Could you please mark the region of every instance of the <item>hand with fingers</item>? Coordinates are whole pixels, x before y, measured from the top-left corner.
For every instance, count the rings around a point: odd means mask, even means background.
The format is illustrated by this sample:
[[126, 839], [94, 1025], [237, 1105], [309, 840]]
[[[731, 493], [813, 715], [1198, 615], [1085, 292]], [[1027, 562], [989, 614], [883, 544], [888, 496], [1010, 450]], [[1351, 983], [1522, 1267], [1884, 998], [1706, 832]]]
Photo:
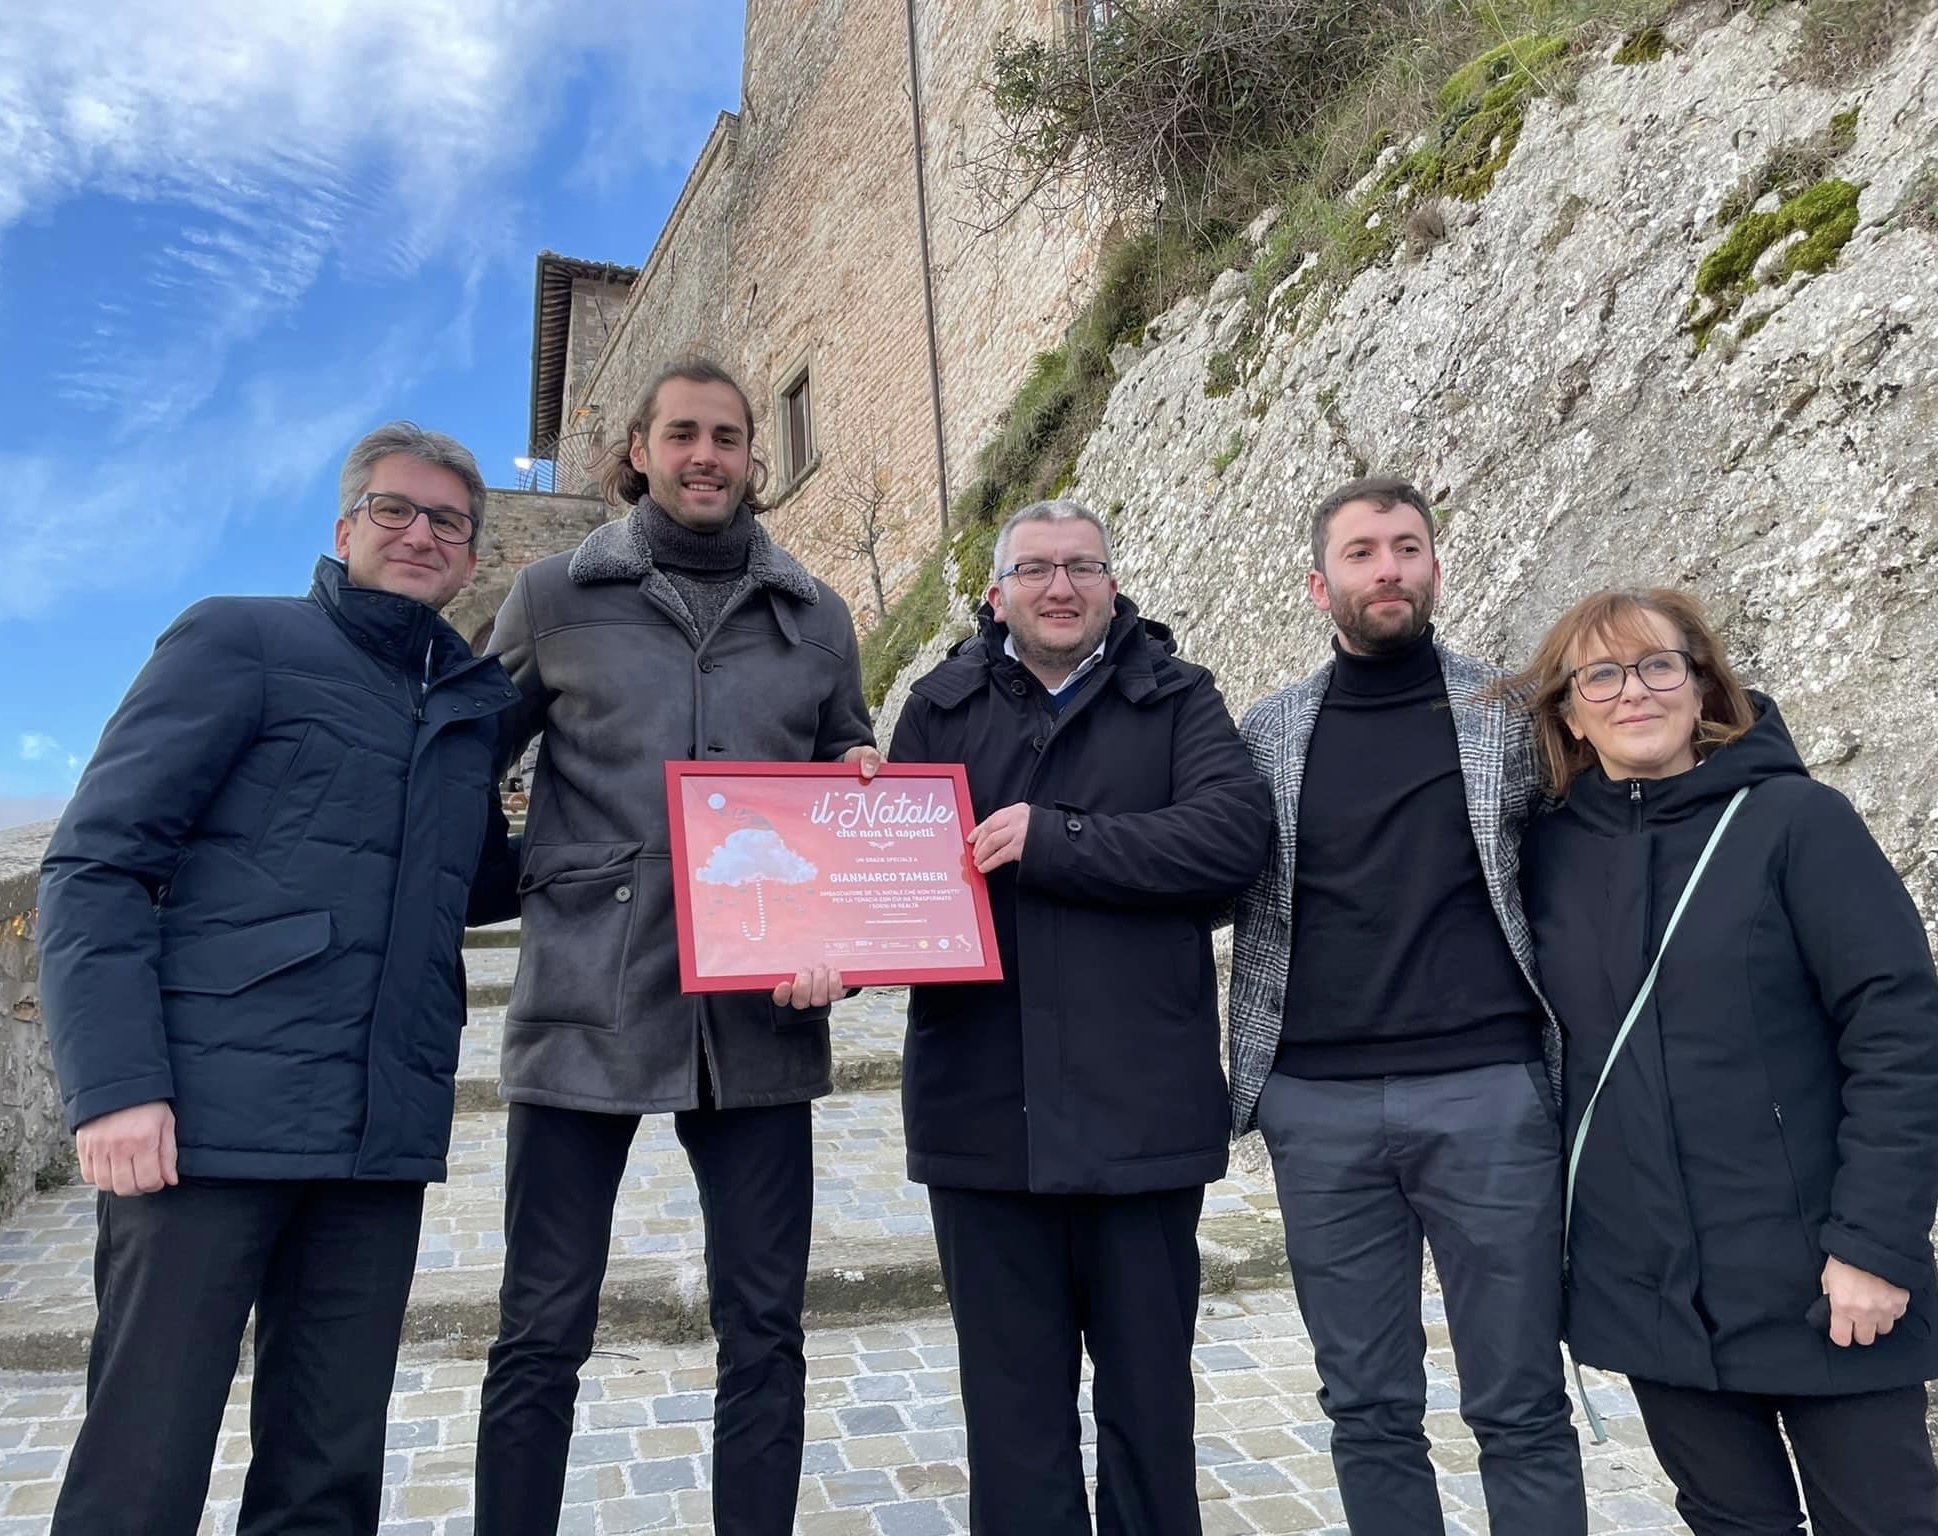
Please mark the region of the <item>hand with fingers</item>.
[[178, 1182], [175, 1122], [171, 1104], [163, 1100], [122, 1109], [84, 1123], [75, 1134], [80, 1178], [102, 1191], [125, 1197], [153, 1193]]
[[1029, 832], [1032, 807], [1020, 802], [997, 811], [974, 828], [969, 835], [970, 852], [978, 871], [986, 875], [1005, 864], [1021, 861]]
[[1826, 1262], [1820, 1282], [1829, 1306], [1829, 1331], [1832, 1342], [1840, 1347], [1867, 1346], [1889, 1333], [1908, 1308], [1910, 1292], [1831, 1256]]
[[849, 749], [843, 754], [842, 762], [858, 767], [863, 782], [870, 782], [879, 771], [883, 763], [882, 754], [875, 746], [861, 745]]
[[773, 1003], [779, 1007], [791, 1006], [798, 1010], [825, 1007], [846, 994], [840, 970], [821, 965], [799, 971], [792, 981], [779, 983], [773, 992]]

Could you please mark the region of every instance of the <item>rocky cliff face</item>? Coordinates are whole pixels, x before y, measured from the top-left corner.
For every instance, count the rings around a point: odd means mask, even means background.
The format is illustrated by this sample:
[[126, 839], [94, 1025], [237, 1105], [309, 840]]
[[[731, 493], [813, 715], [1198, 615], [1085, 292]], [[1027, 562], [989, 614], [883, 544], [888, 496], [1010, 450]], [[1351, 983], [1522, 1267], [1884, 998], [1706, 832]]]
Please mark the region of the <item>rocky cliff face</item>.
[[1516, 664], [1572, 599], [1607, 584], [1681, 584], [1705, 596], [1749, 680], [1778, 697], [1811, 769], [1853, 797], [1931, 919], [1938, 918], [1938, 243], [1938, 15], [1876, 72], [1837, 88], [1800, 81], [1793, 23], [1716, 15], [1670, 24], [1667, 51], [1650, 62], [1591, 66], [1568, 101], [1535, 100], [1510, 158], [1478, 203], [1447, 202], [1413, 253], [1363, 273], [1330, 299], [1286, 285], [1260, 320], [1236, 272], [1156, 322], [1123, 367], [1105, 419], [1082, 456], [1075, 496], [1113, 517], [1124, 589], [1219, 674], [1234, 711], [1319, 662], [1330, 630], [1304, 599], [1308, 510], [1333, 485], [1364, 471], [1406, 473], [1444, 507], [1442, 635], [1458, 648]]

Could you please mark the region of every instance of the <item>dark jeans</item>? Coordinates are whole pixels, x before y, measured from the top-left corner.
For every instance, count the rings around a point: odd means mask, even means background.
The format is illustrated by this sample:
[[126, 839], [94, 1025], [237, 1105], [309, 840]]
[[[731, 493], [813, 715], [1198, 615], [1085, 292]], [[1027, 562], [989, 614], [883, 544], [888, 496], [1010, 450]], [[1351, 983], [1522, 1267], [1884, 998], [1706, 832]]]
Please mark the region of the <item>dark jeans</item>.
[[201, 1521], [217, 1439], [252, 1305], [256, 1323], [250, 1422], [252, 1456], [243, 1491], [237, 1536], [369, 1536], [378, 1529], [389, 1395], [414, 1266], [423, 1199], [422, 1184], [337, 1181], [184, 1181], [137, 1198], [99, 1195], [95, 1282], [97, 1319], [87, 1371], [87, 1410], [52, 1521], [53, 1536], [192, 1536]]
[[[483, 1388], [476, 1473], [478, 1536], [543, 1536], [558, 1528], [579, 1376], [593, 1345], [616, 1196], [639, 1118], [513, 1103], [509, 1108], [504, 1269], [499, 1337], [491, 1349]], [[785, 1536], [792, 1528], [802, 1461], [806, 1375], [801, 1324], [811, 1228], [813, 1181], [810, 1105], [802, 1103], [767, 1108], [697, 1109], [673, 1117], [697, 1183], [705, 1228], [711, 1323], [718, 1343], [713, 1452], [714, 1527], [720, 1536]]]
[[1092, 1398], [1097, 1430], [1097, 1530], [1101, 1536], [1195, 1536], [1199, 1530], [1191, 1359], [1200, 1277], [1195, 1233], [1203, 1201], [1203, 1187], [1128, 1196], [1063, 1196], [932, 1188], [928, 1191], [942, 1271], [958, 1339], [970, 1472], [970, 1524], [976, 1536], [1087, 1536], [1091, 1529], [1079, 1444], [1078, 1394], [1082, 1354], [1087, 1346], [1094, 1368]]
[[1328, 1082], [1271, 1075], [1259, 1104], [1258, 1121], [1273, 1158], [1295, 1291], [1314, 1344], [1322, 1407], [1333, 1423], [1332, 1455], [1349, 1527], [1358, 1536], [1429, 1536], [1445, 1529], [1424, 1427], [1426, 1341], [1421, 1319], [1422, 1237], [1431, 1245], [1460, 1380], [1462, 1416], [1475, 1434], [1491, 1528], [1508, 1536], [1583, 1536], [1587, 1516], [1580, 1453], [1564, 1385], [1560, 1352], [1562, 1164], [1557, 1113], [1539, 1065], [1511, 1064], [1420, 1076]]
[[[1695, 1536], [1799, 1536], [1804, 1529], [1796, 1478], [1800, 1474], [1813, 1536], [1938, 1536], [1938, 1475], [1926, 1426], [1926, 1395], [1922, 1386], [1850, 1396], [1776, 1397], [1672, 1387], [1637, 1379], [1630, 1382], [1656, 1455], [1678, 1490], [1677, 1510]], [[1795, 1457], [1796, 1475], [1784, 1442], [1785, 1431]]]

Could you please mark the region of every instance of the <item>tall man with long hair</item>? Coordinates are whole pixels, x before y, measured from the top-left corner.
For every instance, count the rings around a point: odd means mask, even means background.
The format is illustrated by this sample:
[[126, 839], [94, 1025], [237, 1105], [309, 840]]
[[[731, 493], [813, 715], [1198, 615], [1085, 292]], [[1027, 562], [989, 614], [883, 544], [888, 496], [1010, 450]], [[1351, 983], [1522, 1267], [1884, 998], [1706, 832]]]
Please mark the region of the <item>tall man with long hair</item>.
[[802, 1458], [805, 1392], [802, 1322], [812, 1203], [810, 1101], [832, 1086], [827, 1004], [840, 979], [820, 970], [767, 994], [682, 995], [679, 982], [663, 761], [851, 761], [866, 775], [878, 761], [862, 696], [856, 635], [845, 603], [778, 547], [756, 522], [764, 467], [755, 456], [752, 410], [743, 389], [719, 365], [695, 358], [665, 368], [647, 388], [605, 475], [608, 499], [629, 509], [574, 550], [520, 571], [490, 642], [522, 696], [507, 749], [514, 755], [542, 730], [523, 855], [521, 963], [507, 1017], [500, 1079], [509, 1108], [502, 1319], [484, 1384], [476, 1469], [479, 1536], [534, 1536], [557, 1529], [580, 1369], [592, 1348], [617, 1192], [642, 1115], [670, 1114], [693, 1169], [705, 1223], [711, 1316], [719, 1347], [713, 1470], [715, 1529], [723, 1536], [782, 1536], [791, 1529]]

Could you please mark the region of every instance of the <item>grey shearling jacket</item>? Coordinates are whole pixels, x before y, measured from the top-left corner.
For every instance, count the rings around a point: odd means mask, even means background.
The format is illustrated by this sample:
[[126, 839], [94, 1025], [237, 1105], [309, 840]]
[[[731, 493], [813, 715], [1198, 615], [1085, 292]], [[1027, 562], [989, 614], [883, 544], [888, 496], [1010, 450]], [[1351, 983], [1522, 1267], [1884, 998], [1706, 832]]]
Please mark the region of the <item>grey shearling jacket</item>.
[[521, 959], [505, 1027], [500, 1090], [511, 1101], [614, 1113], [656, 1113], [696, 1107], [703, 1052], [717, 1105], [724, 1108], [799, 1102], [830, 1091], [827, 1014], [775, 1008], [764, 992], [684, 996], [680, 990], [663, 762], [670, 760], [830, 761], [873, 739], [861, 688], [857, 639], [847, 606], [755, 527], [745, 579], [710, 634], [700, 638], [676, 593], [624, 518], [595, 530], [574, 553], [546, 558], [521, 570], [497, 619], [490, 645], [522, 696], [500, 754], [512, 760], [543, 731], [523, 846]]

